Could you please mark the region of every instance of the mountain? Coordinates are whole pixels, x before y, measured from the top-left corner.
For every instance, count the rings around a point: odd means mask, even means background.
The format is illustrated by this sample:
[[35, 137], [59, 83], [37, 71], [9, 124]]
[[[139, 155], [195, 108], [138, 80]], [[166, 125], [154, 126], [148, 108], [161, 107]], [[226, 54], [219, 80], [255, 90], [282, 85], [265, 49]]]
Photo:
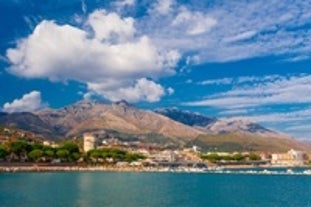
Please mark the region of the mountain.
[[215, 118], [213, 118], [202, 115], [201, 114], [188, 111], [183, 111], [176, 108], [165, 108], [163, 109], [156, 109], [155, 112], [159, 114], [163, 115], [169, 118], [187, 125], [195, 127], [204, 127], [213, 123], [217, 121], [217, 119]]
[[54, 128], [54, 131], [58, 134], [68, 137], [69, 136], [81, 135], [81, 133], [102, 130], [111, 130], [129, 134], [157, 134], [166, 137], [171, 138], [194, 139], [203, 132], [172, 120], [166, 117], [150, 111], [140, 110], [132, 106], [125, 101], [121, 101], [110, 104], [105, 104], [98, 102], [91, 102], [83, 101], [57, 110], [51, 110], [51, 109], [38, 112], [36, 114], [43, 122], [47, 123]]
[[200, 129], [209, 134], [225, 134], [236, 133], [248, 135], [253, 135], [263, 137], [287, 138], [289, 138], [289, 136], [285, 134], [275, 131], [266, 128], [257, 123], [248, 120], [231, 118], [229, 119], [219, 119], [216, 121], [212, 123], [201, 128]]
[[197, 113], [187, 111], [179, 110], [175, 108], [170, 108], [166, 109], [161, 109], [155, 110], [155, 112], [166, 116], [176, 121], [178, 121], [193, 127], [205, 133], [187, 143], [189, 147], [195, 145], [202, 147], [201, 149], [215, 151], [213, 150], [226, 151], [267, 151], [274, 152], [287, 151], [292, 148], [299, 150], [311, 151], [311, 146], [294, 139], [288, 135], [268, 129], [254, 122], [247, 120], [236, 119], [232, 118], [228, 119], [219, 119], [213, 118]]
[[0, 124], [7, 127], [20, 129], [37, 133], [41, 134], [45, 136], [49, 137], [53, 136], [54, 132], [53, 128], [49, 127], [51, 126], [43, 121], [42, 121], [40, 117], [32, 113], [27, 112], [15, 113], [8, 113], [0, 112]]

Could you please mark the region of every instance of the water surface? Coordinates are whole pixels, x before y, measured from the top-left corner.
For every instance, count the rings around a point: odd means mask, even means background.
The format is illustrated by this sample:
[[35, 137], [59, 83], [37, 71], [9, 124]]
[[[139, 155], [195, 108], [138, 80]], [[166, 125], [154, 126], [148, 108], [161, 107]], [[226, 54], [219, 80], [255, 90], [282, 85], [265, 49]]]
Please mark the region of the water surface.
[[250, 175], [228, 174], [198, 174], [176, 173], [154, 173], [122, 172], [77, 172], [63, 173], [9, 173], [0, 174], [0, 206], [6, 206], [10, 207], [21, 206], [30, 206], [34, 207], [45, 206], [70, 206], [85, 207], [94, 206], [117, 207], [164, 207], [168, 206], [185, 207], [214, 206], [221, 207], [234, 206], [238, 207], [245, 206], [250, 207], [254, 206], [263, 207], [276, 206], [287, 207], [291, 206], [296, 207], [311, 206], [311, 176], [283, 175]]

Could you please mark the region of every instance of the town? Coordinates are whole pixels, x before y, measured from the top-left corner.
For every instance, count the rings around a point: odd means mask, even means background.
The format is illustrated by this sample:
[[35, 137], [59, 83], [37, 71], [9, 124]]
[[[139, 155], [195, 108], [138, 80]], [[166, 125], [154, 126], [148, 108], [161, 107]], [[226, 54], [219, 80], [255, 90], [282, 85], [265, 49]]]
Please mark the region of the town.
[[[11, 166], [44, 166], [45, 168], [52, 166], [61, 168], [67, 166], [83, 168], [95, 167], [107, 167], [104, 169], [119, 170], [129, 170], [182, 171], [195, 171], [214, 170], [226, 168], [255, 167], [285, 167], [308, 166], [310, 162], [307, 152], [291, 149], [286, 152], [232, 152], [210, 151], [203, 151], [200, 147], [195, 145], [190, 147], [172, 149], [164, 147], [158, 144], [143, 143], [139, 141], [123, 141], [117, 137], [91, 133], [84, 133], [82, 137], [64, 141], [58, 143], [37, 138], [35, 139], [31, 134], [24, 132], [15, 132], [10, 129], [4, 128], [5, 135], [0, 135], [0, 165], [5, 169]], [[13, 133], [15, 138], [9, 138]]]

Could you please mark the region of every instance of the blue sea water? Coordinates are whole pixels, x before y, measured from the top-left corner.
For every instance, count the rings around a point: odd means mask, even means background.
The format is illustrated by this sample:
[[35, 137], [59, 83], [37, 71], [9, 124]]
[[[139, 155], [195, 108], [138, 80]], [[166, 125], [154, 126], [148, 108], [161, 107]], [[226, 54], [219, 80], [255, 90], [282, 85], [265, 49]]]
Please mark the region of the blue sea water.
[[311, 206], [311, 176], [301, 175], [262, 175], [228, 174], [150, 173], [128, 172], [78, 172], [60, 173], [4, 173], [0, 174], [0, 206], [12, 207], [28, 206], [32, 207], [51, 206], [55, 207], [60, 206], [66, 206], [89, 207], [93, 206], [116, 207], [211, 207], [258, 207], [298, 207]]

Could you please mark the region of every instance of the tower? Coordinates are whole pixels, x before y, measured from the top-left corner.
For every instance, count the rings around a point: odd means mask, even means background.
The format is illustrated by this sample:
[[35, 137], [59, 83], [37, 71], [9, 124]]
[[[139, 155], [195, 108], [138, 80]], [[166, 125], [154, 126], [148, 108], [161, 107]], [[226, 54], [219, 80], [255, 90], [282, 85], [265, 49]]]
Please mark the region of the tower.
[[84, 152], [88, 152], [90, 150], [95, 149], [96, 145], [96, 139], [94, 135], [92, 134], [86, 133], [82, 136], [84, 136], [83, 141], [84, 141], [83, 145], [84, 145], [83, 149], [84, 147]]

